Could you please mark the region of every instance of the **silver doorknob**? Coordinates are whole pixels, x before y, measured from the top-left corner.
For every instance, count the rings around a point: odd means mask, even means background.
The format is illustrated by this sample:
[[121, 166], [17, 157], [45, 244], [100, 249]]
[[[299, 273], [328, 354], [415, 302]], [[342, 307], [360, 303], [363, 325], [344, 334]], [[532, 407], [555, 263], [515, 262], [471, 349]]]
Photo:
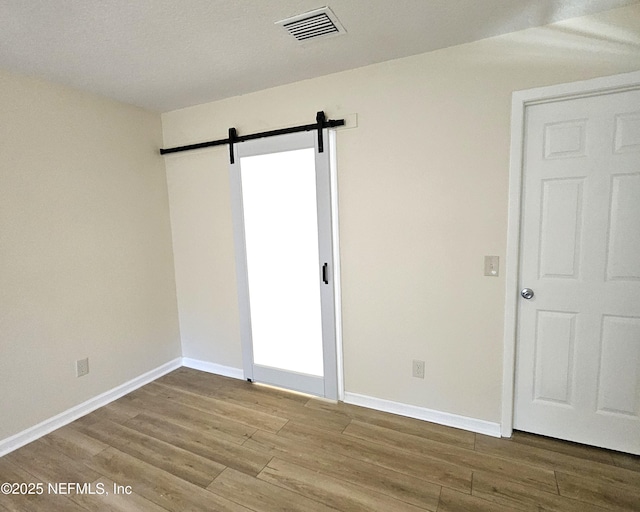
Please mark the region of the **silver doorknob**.
[[534, 292], [532, 289], [528, 288], [523, 288], [520, 293], [523, 298], [528, 300], [532, 298], [534, 296]]

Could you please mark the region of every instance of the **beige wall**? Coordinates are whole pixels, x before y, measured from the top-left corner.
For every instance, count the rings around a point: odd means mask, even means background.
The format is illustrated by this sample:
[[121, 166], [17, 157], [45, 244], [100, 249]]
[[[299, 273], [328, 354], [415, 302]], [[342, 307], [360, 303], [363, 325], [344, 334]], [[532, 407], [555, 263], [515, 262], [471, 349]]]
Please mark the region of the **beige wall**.
[[[240, 134], [313, 121], [317, 109], [334, 118], [357, 112], [359, 127], [338, 132], [338, 158], [345, 380], [346, 391], [491, 421], [500, 422], [504, 305], [504, 278], [483, 277], [483, 255], [499, 255], [504, 270], [507, 217], [511, 91], [640, 69], [640, 5], [346, 72], [164, 114], [163, 123], [165, 147], [225, 137], [228, 127], [235, 126]], [[183, 356], [241, 368], [241, 359], [226, 147], [172, 156], [166, 159], [170, 202]], [[426, 379], [411, 377], [411, 359], [426, 360]]]
[[[163, 161], [157, 153], [162, 137], [160, 115], [62, 87], [6, 73], [0, 75], [0, 440], [21, 431], [180, 356], [180, 348], [166, 182]], [[86, 357], [90, 359], [90, 375], [76, 379], [75, 360]]]

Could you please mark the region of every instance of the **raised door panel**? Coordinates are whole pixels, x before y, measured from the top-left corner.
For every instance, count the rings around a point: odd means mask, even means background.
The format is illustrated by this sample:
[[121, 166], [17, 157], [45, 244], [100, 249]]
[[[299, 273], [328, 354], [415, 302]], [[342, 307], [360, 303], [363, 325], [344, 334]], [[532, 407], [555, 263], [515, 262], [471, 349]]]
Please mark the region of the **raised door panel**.
[[640, 226], [640, 173], [625, 175], [617, 175], [612, 177], [611, 207], [607, 262], [607, 280], [640, 280]]
[[553, 311], [538, 311], [535, 339], [535, 351], [534, 400], [545, 401], [554, 404], [571, 405], [573, 400], [572, 391], [574, 375], [574, 351], [576, 314]]
[[577, 278], [579, 274], [579, 261], [580, 243], [582, 227], [583, 179], [559, 179], [543, 180], [542, 185], [540, 241], [539, 278]]
[[634, 417], [640, 420], [640, 318], [613, 316], [604, 316], [602, 325], [600, 355], [600, 365], [598, 379], [598, 412], [605, 412]]

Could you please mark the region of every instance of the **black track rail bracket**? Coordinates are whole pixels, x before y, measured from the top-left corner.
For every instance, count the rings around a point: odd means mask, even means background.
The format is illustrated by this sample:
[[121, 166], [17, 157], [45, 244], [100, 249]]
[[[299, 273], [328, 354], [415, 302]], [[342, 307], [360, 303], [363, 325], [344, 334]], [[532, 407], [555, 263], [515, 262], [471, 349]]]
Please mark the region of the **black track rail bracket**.
[[235, 163], [234, 150], [234, 143], [236, 142], [237, 138], [237, 133], [236, 129], [233, 127], [228, 129], [228, 134], [230, 163], [233, 164]]
[[323, 111], [319, 111], [316, 116], [316, 120], [318, 133], [318, 152], [322, 154], [324, 150], [323, 135], [323, 131], [324, 125], [326, 121], [325, 115]]

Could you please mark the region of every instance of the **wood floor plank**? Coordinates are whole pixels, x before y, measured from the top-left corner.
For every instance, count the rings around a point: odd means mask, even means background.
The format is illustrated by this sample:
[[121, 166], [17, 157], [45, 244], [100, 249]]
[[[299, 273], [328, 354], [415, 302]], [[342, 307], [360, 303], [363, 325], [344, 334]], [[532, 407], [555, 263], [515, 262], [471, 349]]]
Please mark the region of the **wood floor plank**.
[[361, 439], [373, 441], [387, 445], [406, 452], [419, 454], [454, 464], [475, 471], [480, 470], [488, 472], [551, 492], [556, 492], [557, 488], [553, 470], [531, 466], [520, 462], [486, 454], [481, 454], [471, 450], [425, 439], [398, 431], [354, 421], [345, 430], [343, 434]]
[[214, 432], [205, 432], [201, 430], [186, 427], [155, 415], [151, 415], [147, 413], [142, 413], [126, 423], [125, 426], [173, 445], [249, 475], [256, 476], [268, 463], [271, 457], [259, 451], [253, 450], [246, 446], [227, 441]]
[[560, 472], [556, 472], [559, 490], [561, 495], [574, 499], [600, 506], [609, 511], [621, 511], [636, 512], [640, 510], [640, 488], [628, 486], [611, 485], [598, 479], [571, 475]]
[[471, 470], [440, 460], [433, 459], [428, 456], [412, 454], [407, 452], [401, 452], [393, 447], [321, 430], [290, 422], [277, 434], [283, 438], [295, 440], [324, 451], [329, 452], [339, 453], [352, 458], [373, 464], [411, 476], [416, 476], [429, 482], [457, 489], [467, 493], [471, 493]]
[[244, 380], [235, 379], [218, 375], [210, 374], [183, 367], [176, 370], [158, 379], [153, 382], [183, 387], [188, 390], [193, 390], [209, 396], [223, 396], [224, 392], [233, 391], [249, 391], [257, 396], [264, 396], [270, 398], [282, 398], [288, 401], [295, 401], [300, 403], [300, 405], [304, 405], [308, 399], [308, 396], [287, 391], [272, 387], [261, 386], [257, 386]]
[[466, 448], [473, 449], [475, 441], [475, 433], [411, 418], [398, 416], [367, 408], [343, 403], [331, 403], [321, 400], [311, 399], [307, 402], [306, 407], [323, 411], [329, 414], [340, 414], [350, 421], [355, 420], [373, 425], [401, 431], [413, 435]]
[[335, 512], [335, 509], [297, 493], [262, 480], [257, 478], [253, 478], [229, 468], [223, 471], [206, 489], [258, 512], [281, 512], [285, 510], [289, 512]]
[[152, 413], [169, 418], [179, 423], [208, 431], [214, 431], [229, 441], [241, 444], [254, 433], [257, 429], [213, 413], [193, 408], [175, 401], [168, 401], [141, 388], [131, 395], [126, 397], [142, 411]]
[[[162, 386], [178, 388], [195, 393], [200, 393], [204, 396], [213, 396], [232, 404], [265, 414], [281, 417], [304, 424], [335, 431], [340, 432], [346, 427], [350, 418], [330, 416], [304, 406], [309, 400], [309, 396], [279, 390], [274, 388], [214, 375], [212, 380], [216, 385], [203, 379], [199, 376], [194, 380], [191, 369], [187, 374], [180, 373], [181, 368], [157, 380], [141, 389], [150, 390], [157, 394], [162, 392]], [[194, 372], [198, 374], [203, 372]]]
[[85, 416], [75, 421], [87, 425], [104, 420], [112, 421], [116, 423], [123, 423], [140, 412], [139, 408], [130, 406], [128, 402], [131, 398], [125, 396], [100, 408]]
[[472, 495], [513, 509], [531, 512], [538, 512], [542, 510], [546, 512], [606, 512], [603, 508], [587, 503], [582, 502], [555, 494], [539, 490], [535, 488], [497, 477], [491, 474], [480, 472], [474, 472], [472, 490]]
[[505, 506], [473, 496], [458, 492], [454, 490], [443, 488], [437, 512], [514, 512], [513, 508], [509, 506]]
[[8, 461], [12, 462], [45, 483], [64, 482], [89, 483], [96, 480], [100, 475], [91, 470], [84, 464], [58, 451], [39, 439], [5, 456]]
[[[307, 404], [312, 397], [306, 396], [304, 402], [288, 400], [282, 397], [275, 399], [272, 397], [261, 395], [256, 395], [249, 390], [245, 390], [241, 393], [237, 393], [229, 394], [226, 399], [239, 403], [251, 404], [251, 406], [273, 411], [278, 411], [289, 419], [301, 423], [314, 424], [319, 428], [336, 431], [341, 431], [350, 422], [350, 418], [344, 414], [336, 413], [331, 413], [327, 414], [319, 409], [307, 407]], [[260, 384], [255, 387], [260, 388]]]
[[606, 450], [594, 447], [578, 444], [520, 431], [514, 431], [510, 440], [517, 443], [539, 448], [575, 457], [607, 464], [613, 464], [611, 453]]
[[52, 432], [41, 438], [42, 442], [73, 459], [82, 462], [89, 459], [110, 446], [83, 433], [72, 423]]
[[233, 421], [244, 424], [248, 426], [270, 432], [276, 433], [289, 419], [272, 414], [268, 414], [251, 408], [208, 396], [204, 396], [178, 388], [166, 386], [156, 385], [154, 392], [163, 399], [172, 400], [205, 412], [217, 414]]
[[218, 475], [224, 470], [225, 466], [201, 456], [119, 424], [108, 421], [102, 421], [82, 428], [84, 433], [123, 452], [139, 460], [166, 471], [177, 477], [205, 488]]
[[531, 465], [578, 475], [590, 477], [596, 477], [608, 483], [628, 485], [640, 487], [640, 473], [617, 467], [611, 464], [606, 464], [573, 456], [528, 445], [517, 443], [504, 439], [499, 439], [486, 436], [478, 435], [476, 443], [476, 451], [483, 453], [527, 463]]
[[309, 395], [303, 395], [257, 384], [223, 377], [215, 376], [216, 386], [201, 377], [178, 375], [176, 370], [153, 383], [177, 388], [211, 397], [222, 399], [229, 403], [234, 404], [267, 414], [284, 417], [302, 423], [314, 424], [319, 427], [340, 431], [349, 423], [350, 419], [345, 416], [331, 416], [324, 414], [316, 414], [316, 410], [304, 407], [309, 400]]
[[348, 418], [332, 415], [328, 415], [316, 410], [305, 408], [305, 406], [297, 403], [286, 402], [282, 399], [270, 400], [266, 400], [263, 398], [258, 399], [250, 394], [245, 396], [238, 394], [225, 398], [230, 402], [251, 407], [267, 413], [281, 415], [286, 417], [291, 421], [336, 432], [341, 432], [348, 424], [350, 420]]
[[106, 477], [102, 477], [92, 484], [94, 491], [98, 489], [104, 490], [104, 494], [100, 492], [93, 494], [75, 494], [69, 497], [71, 500], [89, 510], [93, 510], [103, 512], [167, 512], [167, 510], [141, 496], [134, 492], [129, 494], [124, 492], [114, 493], [114, 482]]
[[[12, 462], [11, 462], [7, 456], [0, 458], [0, 483], [25, 484], [41, 484], [43, 490], [42, 494], [37, 494], [38, 490], [34, 489], [35, 494], [4, 494], [0, 495], [0, 503], [9, 511], [14, 512], [50, 512], [53, 510], [57, 511], [80, 512], [85, 510], [64, 495], [50, 493], [48, 489], [48, 483], [26, 471]], [[51, 483], [56, 483], [60, 480], [55, 480]]]
[[276, 435], [258, 431], [244, 444], [279, 458], [322, 473], [387, 495], [398, 500], [430, 510], [436, 510], [440, 493], [440, 485], [430, 483], [420, 478], [388, 469], [384, 467], [359, 460], [331, 451], [314, 449], [307, 443], [299, 442]]
[[[339, 432], [343, 430], [350, 421], [346, 416], [328, 415], [316, 410], [305, 407], [310, 397], [303, 397], [304, 401], [291, 399], [292, 397], [301, 398], [297, 394], [284, 395], [280, 392], [274, 395], [270, 394], [273, 389], [254, 384], [247, 383], [248, 388], [244, 386], [237, 388], [225, 387], [215, 390], [215, 395], [226, 402], [257, 412], [278, 417], [283, 417], [301, 423]], [[214, 393], [210, 389], [208, 393]]]
[[638, 472], [640, 472], [640, 456], [636, 455], [613, 452], [612, 457], [615, 465], [622, 468]]
[[134, 417], [141, 412], [139, 408], [133, 405], [131, 405], [125, 396], [118, 399], [112, 402], [106, 406], [100, 409], [104, 410], [111, 411], [113, 415], [117, 415], [124, 419], [129, 419]]
[[280, 459], [274, 458], [257, 477], [260, 479], [322, 502], [331, 507], [341, 510], [369, 512], [373, 511], [418, 512], [423, 509], [398, 501], [387, 496], [323, 474]]
[[167, 472], [120, 451], [114, 448], [110, 448], [95, 456], [92, 465], [94, 469], [120, 485], [129, 485], [134, 492], [171, 512], [197, 511], [214, 510], [218, 512], [250, 512], [248, 509]]

